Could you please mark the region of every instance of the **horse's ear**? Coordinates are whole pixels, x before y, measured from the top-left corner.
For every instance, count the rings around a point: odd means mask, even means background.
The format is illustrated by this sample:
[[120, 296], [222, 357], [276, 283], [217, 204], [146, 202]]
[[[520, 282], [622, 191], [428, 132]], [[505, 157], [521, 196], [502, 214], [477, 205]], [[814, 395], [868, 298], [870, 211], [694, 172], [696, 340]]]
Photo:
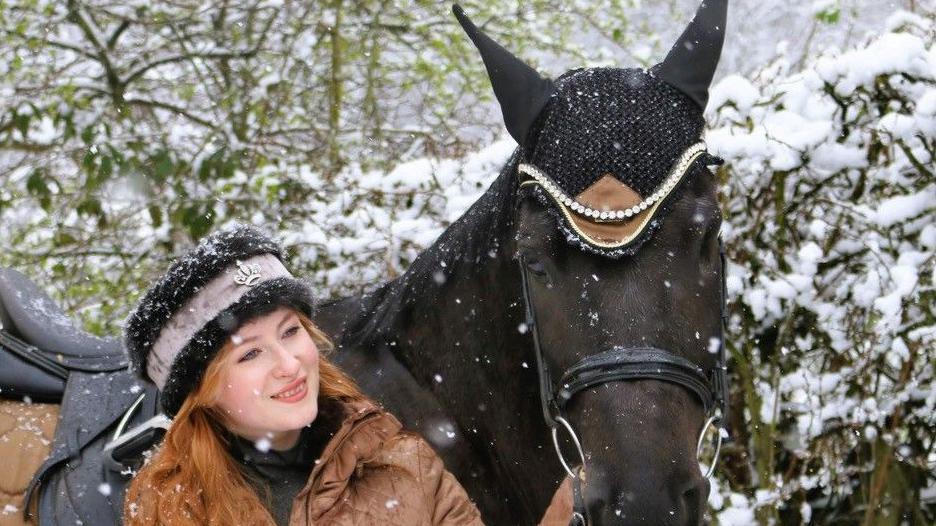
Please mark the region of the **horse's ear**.
[[691, 98], [703, 111], [708, 101], [708, 91], [719, 60], [724, 40], [728, 0], [703, 0], [695, 16], [656, 71], [656, 75]]
[[554, 84], [541, 76], [531, 67], [513, 55], [477, 28], [466, 15], [459, 4], [454, 4], [452, 9], [455, 16], [479, 51], [485, 65], [497, 99], [501, 107], [506, 127], [511, 136], [522, 146], [534, 121], [548, 101], [554, 90]]

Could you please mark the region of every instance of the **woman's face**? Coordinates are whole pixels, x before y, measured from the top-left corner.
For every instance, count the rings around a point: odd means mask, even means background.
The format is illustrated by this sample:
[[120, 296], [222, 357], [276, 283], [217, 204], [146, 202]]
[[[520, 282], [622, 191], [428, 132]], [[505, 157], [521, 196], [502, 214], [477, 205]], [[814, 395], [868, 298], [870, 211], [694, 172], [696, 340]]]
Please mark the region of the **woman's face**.
[[291, 448], [297, 441], [301, 428], [310, 424], [317, 416], [317, 399], [319, 388], [319, 353], [317, 347], [293, 310], [284, 307], [244, 324], [231, 338], [232, 349], [222, 357], [222, 380], [216, 404], [226, 418], [225, 426], [233, 433], [262, 445], [264, 440], [273, 449], [279, 450]]

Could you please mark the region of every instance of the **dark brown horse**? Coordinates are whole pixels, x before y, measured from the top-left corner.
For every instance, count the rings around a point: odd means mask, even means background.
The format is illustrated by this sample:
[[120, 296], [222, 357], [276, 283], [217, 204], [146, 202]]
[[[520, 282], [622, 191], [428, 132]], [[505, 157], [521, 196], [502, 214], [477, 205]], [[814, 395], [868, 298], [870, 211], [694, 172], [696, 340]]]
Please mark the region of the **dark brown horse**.
[[429, 436], [491, 524], [534, 524], [539, 518], [566, 473], [554, 452], [552, 433], [580, 438], [583, 460], [568, 438], [563, 461], [585, 468], [578, 511], [592, 524], [700, 524], [710, 487], [697, 462], [697, 440], [714, 408], [726, 404], [722, 336], [722, 264], [718, 234], [721, 219], [714, 176], [705, 165], [718, 162], [701, 145], [702, 113], [723, 40], [726, 2], [710, 0], [702, 8], [663, 62], [651, 70], [602, 68], [569, 71], [554, 82], [543, 78], [478, 30], [456, 6], [456, 15], [482, 54], [509, 130], [520, 146], [489, 190], [422, 255], [403, 276], [369, 294], [324, 305], [318, 318], [340, 344], [339, 362], [407, 425]]

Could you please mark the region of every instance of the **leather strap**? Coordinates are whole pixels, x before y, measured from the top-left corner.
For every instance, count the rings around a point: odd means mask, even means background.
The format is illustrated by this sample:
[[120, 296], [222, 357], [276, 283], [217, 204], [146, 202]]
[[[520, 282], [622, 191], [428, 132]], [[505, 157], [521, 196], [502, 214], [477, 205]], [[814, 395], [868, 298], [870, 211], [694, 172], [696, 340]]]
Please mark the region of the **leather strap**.
[[577, 393], [587, 388], [609, 382], [650, 379], [671, 382], [692, 391], [702, 402], [707, 415], [713, 409], [714, 403], [712, 383], [701, 368], [688, 360], [665, 350], [652, 347], [641, 347], [635, 348], [615, 347], [607, 351], [586, 357], [570, 368], [562, 377], [559, 383], [562, 387], [557, 394], [556, 404], [562, 411], [567, 401]]

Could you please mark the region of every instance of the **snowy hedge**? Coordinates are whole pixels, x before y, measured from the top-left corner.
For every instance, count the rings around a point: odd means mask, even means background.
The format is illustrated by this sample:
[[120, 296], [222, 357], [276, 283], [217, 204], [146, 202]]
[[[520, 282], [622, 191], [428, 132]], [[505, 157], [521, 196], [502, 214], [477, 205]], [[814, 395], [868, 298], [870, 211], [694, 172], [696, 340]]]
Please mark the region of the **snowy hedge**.
[[936, 495], [936, 384], [933, 377], [936, 354], [936, 269], [936, 61], [932, 20], [899, 13], [887, 21], [888, 30], [858, 49], [823, 56], [798, 73], [780, 59], [749, 80], [736, 76], [727, 77], [712, 90], [709, 145], [729, 162], [722, 172], [725, 237], [731, 262], [728, 285], [732, 304], [729, 336], [735, 405], [745, 409], [734, 418], [735, 441], [728, 451], [718, 493], [711, 500], [722, 525], [779, 522], [783, 524], [933, 524]]

